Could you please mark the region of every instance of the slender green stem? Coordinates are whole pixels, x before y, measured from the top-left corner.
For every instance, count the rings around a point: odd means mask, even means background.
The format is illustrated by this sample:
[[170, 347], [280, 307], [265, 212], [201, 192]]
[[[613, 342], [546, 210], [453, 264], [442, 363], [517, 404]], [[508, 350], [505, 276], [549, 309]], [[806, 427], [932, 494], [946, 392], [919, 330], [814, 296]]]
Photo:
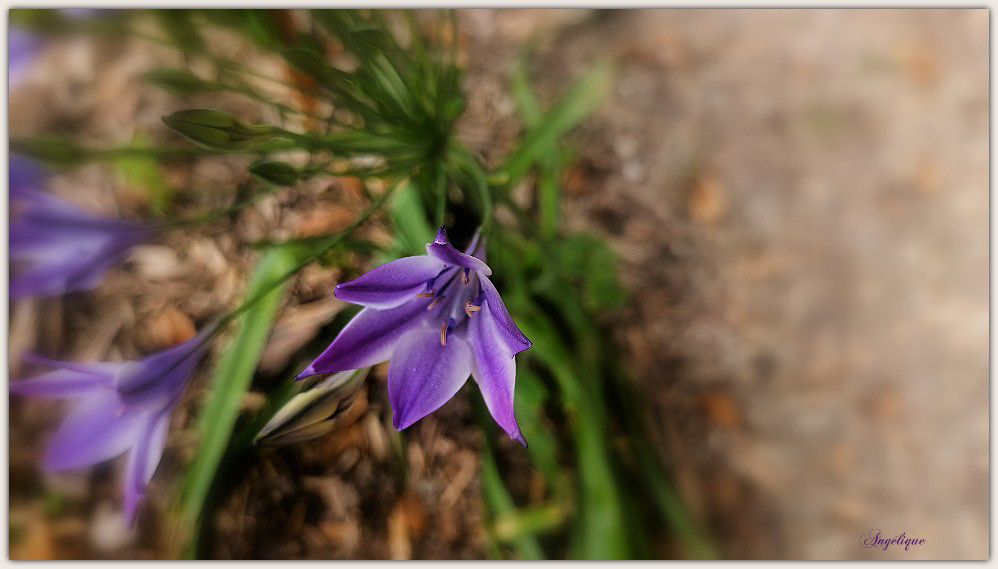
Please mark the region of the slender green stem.
[[491, 225], [493, 208], [492, 197], [486, 177], [481, 167], [467, 149], [462, 145], [458, 143], [451, 144], [452, 153], [459, 167], [465, 171], [471, 178], [479, 194], [482, 205], [482, 216], [481, 227], [483, 232]]
[[445, 214], [446, 210], [447, 178], [444, 170], [440, 164], [433, 164], [434, 173], [434, 186], [437, 199], [436, 208], [436, 224], [438, 227], [444, 224]]
[[371, 217], [387, 200], [397, 186], [397, 183], [379, 196], [352, 224], [330, 240], [327, 245], [304, 259], [297, 265], [290, 270], [259, 290], [257, 294], [249, 298], [238, 307], [220, 318], [217, 323], [218, 329], [237, 318], [274, 289], [280, 286], [287, 280], [294, 276], [311, 263], [336, 246]]
[[269, 98], [254, 91], [248, 86], [242, 85], [240, 86], [223, 86], [220, 90], [226, 91], [244, 96], [254, 101], [270, 105], [280, 112], [295, 114], [309, 118], [318, 121], [326, 121], [326, 117], [321, 116], [304, 110], [295, 108], [276, 101], [270, 100]]
[[133, 156], [160, 158], [185, 157], [196, 157], [208, 155], [261, 154], [299, 149], [299, 145], [291, 144], [286, 140], [256, 147], [240, 149], [211, 149], [199, 147], [183, 148], [124, 147], [90, 150], [84, 150], [85, 153], [99, 159], [110, 159]]
[[195, 226], [204, 224], [224, 218], [245, 208], [253, 205], [262, 199], [271, 195], [276, 191], [283, 188], [275, 186], [267, 188], [263, 191], [257, 193], [248, 199], [225, 208], [209, 212], [201, 215], [165, 222], [162, 226], [168, 229], [177, 229]]
[[178, 50], [186, 55], [192, 55], [205, 58], [221, 68], [229, 70], [236, 70], [250, 76], [302, 92], [306, 92], [299, 85], [256, 71], [251, 68], [238, 64], [231, 60], [203, 51], [191, 49], [187, 46], [179, 45], [174, 41], [143, 32], [132, 27], [119, 25], [115, 22], [106, 22], [99, 25], [93, 25], [92, 29], [110, 34], [123, 34]]

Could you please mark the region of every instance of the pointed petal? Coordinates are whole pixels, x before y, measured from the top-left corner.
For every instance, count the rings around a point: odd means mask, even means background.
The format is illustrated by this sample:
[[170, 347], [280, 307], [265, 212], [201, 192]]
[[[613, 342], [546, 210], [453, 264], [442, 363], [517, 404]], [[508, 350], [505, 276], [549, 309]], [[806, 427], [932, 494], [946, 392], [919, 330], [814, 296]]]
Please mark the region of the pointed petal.
[[44, 397], [73, 397], [91, 394], [96, 390], [112, 388], [114, 378], [113, 374], [87, 373], [66, 369], [49, 372], [28, 380], [12, 381], [9, 386], [11, 393], [20, 395]]
[[470, 319], [468, 334], [468, 340], [474, 356], [472, 374], [481, 391], [487, 407], [497, 424], [515, 440], [526, 446], [527, 444], [521, 433], [516, 420], [514, 409], [515, 359], [503, 341], [495, 321], [491, 316], [489, 306], [485, 305], [479, 313]]
[[[17, 251], [12, 248], [11, 259], [9, 297], [13, 299], [62, 295], [70, 291], [69, 279], [75, 272], [79, 271], [89, 253], [67, 250], [65, 245], [52, 244], [44, 246], [55, 253], [58, 257], [45, 253], [37, 255], [31, 251]], [[28, 253], [27, 258], [21, 253]]]
[[492, 274], [491, 270], [482, 260], [460, 252], [453, 247], [447, 240], [445, 229], [441, 227], [434, 242], [427, 245], [427, 254], [438, 259], [450, 266], [456, 266], [477, 271], [486, 275]]
[[120, 455], [132, 446], [136, 438], [137, 417], [134, 412], [126, 407], [112, 391], [91, 396], [79, 403], [65, 419], [56, 432], [46, 454], [44, 465], [47, 470], [60, 470], [78, 468], [92, 465]]
[[511, 351], [514, 355], [529, 348], [533, 344], [520, 330], [513, 321], [493, 283], [485, 275], [478, 273], [486, 302], [490, 310], [491, 316], [496, 322], [498, 326], [498, 330], [503, 342]]
[[145, 407], [156, 407], [161, 409], [171, 405], [187, 386], [202, 356], [207, 339], [204, 330], [193, 338], [164, 351], [155, 353], [135, 362], [129, 362], [119, 375], [116, 385], [119, 397], [127, 404]]
[[116, 375], [125, 364], [121, 362], [77, 362], [57, 360], [51, 359], [32, 352], [27, 352], [21, 357], [24, 361], [38, 365], [43, 366], [60, 368], [86, 374], [107, 375]]
[[403, 335], [394, 350], [388, 376], [388, 388], [390, 401], [393, 411], [393, 423], [397, 430], [402, 430], [436, 410], [453, 397], [468, 378], [472, 365], [472, 354], [467, 342], [457, 334], [450, 335], [445, 346], [440, 344], [440, 331], [428, 326], [421, 326]]
[[151, 479], [161, 459], [165, 446], [169, 425], [169, 411], [143, 418], [136, 443], [130, 454], [124, 480], [124, 512], [128, 526], [134, 526], [138, 504], [144, 496], [146, 487]]
[[423, 255], [418, 255], [399, 259], [380, 266], [352, 281], [337, 285], [333, 294], [340, 300], [369, 307], [383, 309], [397, 307], [425, 290], [427, 283], [447, 267], [441, 260]]
[[[9, 158], [9, 196], [10, 200], [19, 199], [24, 195], [28, 200], [45, 182], [46, 170], [39, 164], [32, 160], [11, 154]], [[11, 35], [12, 39], [14, 32], [12, 29]]]
[[296, 379], [300, 379], [319, 374], [325, 374], [371, 366], [388, 360], [397, 341], [405, 333], [424, 320], [428, 314], [426, 308], [432, 300], [427, 298], [416, 298], [396, 308], [381, 310], [373, 308], [365, 308], [346, 325], [329, 347], [308, 366]]

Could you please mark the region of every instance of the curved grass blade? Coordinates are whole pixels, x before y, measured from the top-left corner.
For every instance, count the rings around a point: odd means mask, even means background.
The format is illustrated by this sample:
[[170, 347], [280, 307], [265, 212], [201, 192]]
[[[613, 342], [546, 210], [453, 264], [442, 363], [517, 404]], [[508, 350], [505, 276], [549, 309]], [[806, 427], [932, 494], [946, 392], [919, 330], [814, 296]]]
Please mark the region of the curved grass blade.
[[272, 283], [296, 266], [297, 258], [294, 248], [276, 247], [264, 253], [247, 288], [246, 297], [250, 299], [271, 287], [238, 321], [234, 338], [218, 362], [210, 388], [209, 396], [198, 420], [200, 443], [183, 485], [179, 504], [181, 527], [191, 533], [180, 538], [188, 544], [185, 549], [188, 555], [196, 552], [198, 531], [205, 502], [231, 437], [245, 392], [250, 385], [267, 339], [270, 333], [287, 282], [275, 288]]

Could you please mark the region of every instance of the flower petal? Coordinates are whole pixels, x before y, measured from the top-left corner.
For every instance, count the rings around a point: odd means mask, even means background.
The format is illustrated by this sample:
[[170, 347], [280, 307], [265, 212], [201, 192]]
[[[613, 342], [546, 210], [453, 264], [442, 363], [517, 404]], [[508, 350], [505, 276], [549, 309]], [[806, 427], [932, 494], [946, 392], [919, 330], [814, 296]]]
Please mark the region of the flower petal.
[[122, 362], [79, 362], [56, 360], [48, 358], [32, 352], [27, 352], [21, 357], [24, 361], [42, 366], [60, 368], [86, 374], [108, 375], [113, 376], [117, 374], [125, 364]]
[[485, 275], [478, 273], [484, 295], [492, 317], [498, 325], [498, 330], [503, 342], [511, 351], [514, 355], [529, 348], [533, 344], [520, 330], [513, 321], [493, 283]]
[[340, 300], [369, 307], [383, 309], [397, 307], [426, 289], [427, 282], [431, 280], [445, 268], [445, 264], [439, 259], [423, 255], [400, 258], [380, 266], [352, 281], [337, 285], [333, 294]]
[[398, 430], [402, 430], [436, 410], [453, 397], [466, 381], [471, 371], [472, 363], [472, 354], [466, 340], [457, 334], [452, 334], [445, 345], [441, 345], [439, 331], [429, 326], [421, 326], [406, 333], [398, 342], [393, 353], [388, 375], [388, 388], [390, 403], [393, 410], [393, 424]]
[[348, 323], [324, 352], [319, 356], [301, 373], [294, 379], [298, 380], [314, 375], [325, 374], [371, 366], [388, 360], [396, 343], [402, 335], [423, 321], [428, 314], [426, 308], [432, 300], [427, 298], [416, 298], [396, 308], [382, 310], [366, 307]]
[[65, 419], [56, 432], [47, 450], [44, 465], [47, 470], [60, 470], [78, 468], [92, 465], [120, 455], [133, 445], [136, 438], [137, 417], [134, 412], [126, 407], [111, 390], [107, 392], [96, 394], [81, 401]]
[[489, 275], [493, 272], [482, 260], [460, 252], [453, 247], [447, 240], [445, 229], [442, 225], [435, 240], [435, 242], [426, 245], [428, 255], [436, 258], [450, 266], [456, 266], [477, 271], [485, 275]]
[[62, 369], [49, 372], [29, 380], [13, 381], [9, 384], [10, 392], [20, 395], [44, 397], [72, 397], [86, 395], [103, 388], [109, 388], [113, 385], [114, 375], [109, 373], [85, 373], [69, 369]]
[[161, 352], [157, 352], [138, 361], [126, 363], [118, 377], [116, 385], [119, 397], [127, 404], [147, 408], [162, 409], [171, 405], [183, 391], [192, 377], [204, 351], [207, 339], [206, 331], [204, 330], [191, 339]]
[[[9, 169], [8, 173], [9, 187], [9, 198], [11, 202], [24, 199], [32, 200], [40, 188], [45, 183], [46, 171], [41, 165], [31, 160], [15, 155], [9, 155]], [[11, 39], [13, 44], [14, 30], [11, 30]]]
[[528, 446], [517, 424], [514, 409], [514, 389], [516, 370], [515, 359], [503, 340], [495, 321], [491, 316], [489, 307], [485, 304], [480, 312], [470, 319], [468, 340], [474, 356], [472, 374], [481, 391], [487, 407], [497, 424], [515, 440], [526, 446]]
[[143, 418], [138, 434], [136, 443], [130, 454], [124, 480], [124, 513], [129, 526], [134, 525], [138, 504], [144, 496], [146, 487], [151, 479], [161, 459], [165, 446], [169, 425], [169, 411]]

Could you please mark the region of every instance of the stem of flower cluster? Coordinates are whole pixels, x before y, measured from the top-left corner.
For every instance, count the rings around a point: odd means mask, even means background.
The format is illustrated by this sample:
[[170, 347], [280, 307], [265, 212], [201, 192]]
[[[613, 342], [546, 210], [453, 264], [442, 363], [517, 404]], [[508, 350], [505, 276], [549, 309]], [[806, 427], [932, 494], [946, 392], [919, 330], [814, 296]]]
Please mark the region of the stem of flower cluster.
[[264, 198], [268, 197], [283, 187], [272, 186], [254, 195], [248, 199], [224, 208], [188, 218], [183, 218], [173, 221], [163, 223], [162, 227], [169, 229], [183, 228], [200, 225], [218, 220], [233, 214], [245, 208], [253, 205]]
[[387, 200], [398, 185], [396, 184], [379, 196], [375, 200], [352, 224], [337, 235], [322, 249], [304, 259], [297, 265], [270, 283], [253, 296], [247, 299], [239, 306], [217, 320], [215, 324], [216, 329], [210, 333], [213, 334], [234, 320], [275, 289], [294, 276], [311, 263], [336, 246], [371, 217]]

